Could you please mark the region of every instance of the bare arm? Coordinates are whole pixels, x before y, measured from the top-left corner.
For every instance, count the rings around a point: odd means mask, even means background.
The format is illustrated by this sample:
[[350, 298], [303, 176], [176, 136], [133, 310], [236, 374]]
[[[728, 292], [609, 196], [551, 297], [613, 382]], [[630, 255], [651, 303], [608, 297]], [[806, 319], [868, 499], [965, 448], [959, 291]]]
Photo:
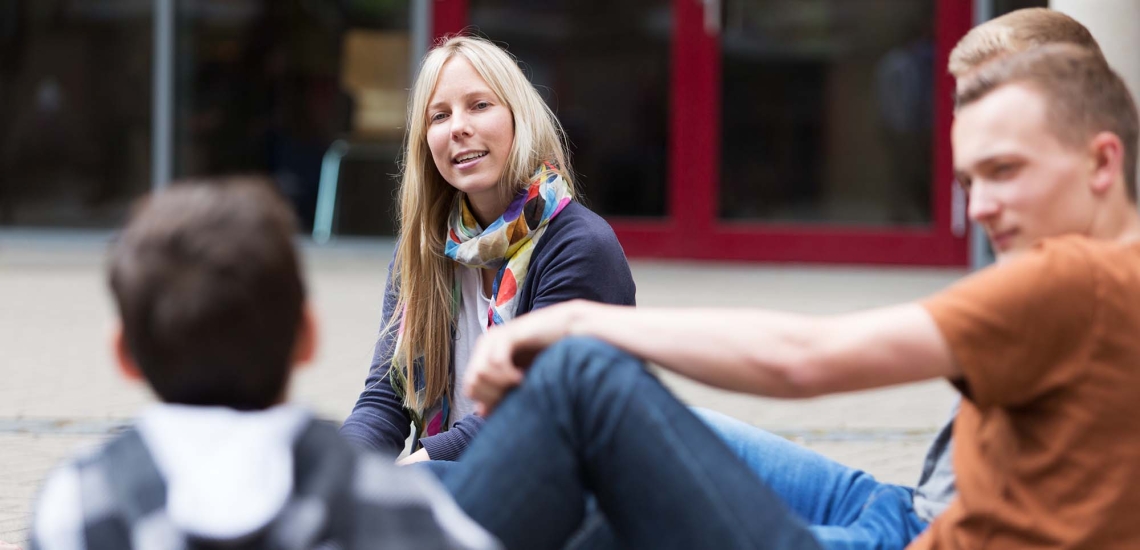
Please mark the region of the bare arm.
[[470, 394], [491, 410], [506, 391], [521, 381], [522, 371], [539, 351], [568, 335], [592, 336], [677, 373], [720, 388], [774, 397], [805, 397], [957, 375], [958, 371], [947, 345], [928, 313], [917, 303], [831, 317], [814, 317], [759, 310], [705, 309], [642, 309], [575, 302], [527, 315], [487, 334], [477, 348], [468, 371]]

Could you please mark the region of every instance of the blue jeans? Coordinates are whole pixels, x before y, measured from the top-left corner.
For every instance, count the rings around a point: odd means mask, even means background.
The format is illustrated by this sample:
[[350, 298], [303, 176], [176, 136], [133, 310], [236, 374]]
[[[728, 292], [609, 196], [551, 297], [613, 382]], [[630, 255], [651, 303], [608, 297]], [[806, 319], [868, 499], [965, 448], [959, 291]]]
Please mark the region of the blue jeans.
[[510, 548], [530, 549], [561, 548], [583, 523], [589, 494], [611, 527], [615, 540], [624, 547], [664, 549], [683, 548], [820, 550], [821, 546], [800, 517], [792, 511], [724, 443], [644, 369], [640, 360], [593, 339], [573, 338], [558, 343], [539, 355], [522, 385], [503, 401], [459, 461], [440, 471], [442, 481], [466, 513]]
[[693, 408], [695, 412], [767, 486], [771, 488], [793, 512], [810, 525], [810, 530], [826, 548], [837, 550], [873, 550], [903, 549], [926, 528], [927, 524], [914, 513], [912, 489], [879, 482], [869, 474], [843, 465], [773, 434], [717, 412]]

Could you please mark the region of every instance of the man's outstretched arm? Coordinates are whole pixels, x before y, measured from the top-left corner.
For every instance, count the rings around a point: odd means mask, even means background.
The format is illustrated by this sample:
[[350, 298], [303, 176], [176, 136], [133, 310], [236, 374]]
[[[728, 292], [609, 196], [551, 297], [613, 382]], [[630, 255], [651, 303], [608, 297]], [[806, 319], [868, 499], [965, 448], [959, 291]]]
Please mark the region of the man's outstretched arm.
[[504, 393], [522, 380], [522, 372], [538, 352], [565, 336], [578, 335], [595, 337], [653, 363], [706, 384], [730, 390], [776, 397], [805, 397], [959, 375], [948, 345], [928, 312], [916, 303], [830, 317], [815, 317], [759, 310], [709, 309], [659, 309], [610, 306], [586, 302], [573, 302], [526, 315], [487, 333], [480, 341], [468, 369], [468, 392], [491, 410]]

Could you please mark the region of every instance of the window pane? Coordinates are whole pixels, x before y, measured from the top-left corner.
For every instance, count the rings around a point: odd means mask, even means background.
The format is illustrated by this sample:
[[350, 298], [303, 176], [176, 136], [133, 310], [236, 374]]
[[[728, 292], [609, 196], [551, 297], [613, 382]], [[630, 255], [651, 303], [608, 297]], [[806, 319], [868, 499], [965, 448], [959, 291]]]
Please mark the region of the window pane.
[[1009, 12], [1024, 8], [1037, 7], [1047, 8], [1049, 5], [1049, 0], [994, 0], [993, 10], [994, 16], [999, 16]]
[[725, 0], [722, 36], [723, 73], [721, 177], [719, 215], [728, 220], [867, 225], [929, 224], [931, 219], [933, 91], [933, 0]]
[[471, 0], [469, 6], [472, 29], [504, 45], [521, 61], [525, 71], [558, 116], [569, 137], [577, 183], [592, 209], [606, 215], [660, 217], [666, 214], [669, 64], [672, 23], [671, 1], [667, 0], [579, 1]]
[[113, 227], [123, 220], [130, 200], [150, 188], [151, 136], [151, 64], [153, 16], [149, 1], [127, 0], [32, 0], [0, 2], [0, 225], [76, 227]]
[[411, 61], [409, 0], [343, 0], [336, 2], [297, 0], [202, 0], [180, 2], [177, 14], [178, 28], [175, 134], [175, 165], [179, 177], [238, 172], [268, 173], [294, 205], [306, 230], [312, 225], [324, 155], [336, 139], [349, 143], [349, 154], [340, 165], [337, 228], [339, 234], [392, 234], [396, 163], [402, 139]]

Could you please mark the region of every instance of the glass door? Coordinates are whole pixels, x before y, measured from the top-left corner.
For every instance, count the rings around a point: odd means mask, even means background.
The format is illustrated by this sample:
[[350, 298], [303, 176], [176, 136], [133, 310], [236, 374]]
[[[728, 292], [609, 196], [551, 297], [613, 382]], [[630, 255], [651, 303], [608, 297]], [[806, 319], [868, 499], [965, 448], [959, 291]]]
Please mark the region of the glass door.
[[466, 2], [436, 2], [437, 35], [454, 33], [465, 28], [506, 46], [520, 62], [528, 77], [557, 115], [569, 139], [576, 184], [586, 204], [605, 217], [640, 223], [658, 224], [667, 212], [670, 61], [672, 38], [672, 0], [552, 0], [540, 3], [529, 0], [467, 0]]
[[705, 2], [701, 29], [690, 29], [695, 41], [713, 41], [717, 108], [711, 119], [719, 123], [715, 185], [716, 213], [708, 244], [722, 257], [759, 260], [962, 265], [968, 256], [963, 196], [955, 197], [950, 175], [949, 129], [952, 83], [945, 70], [948, 51], [969, 26], [969, 3], [941, 0], [712, 0]]
[[79, 0], [11, 0], [0, 3], [0, 226], [45, 227], [113, 227], [124, 218], [133, 199], [150, 189], [151, 151], [151, 105], [153, 12], [150, 2]]
[[[572, 142], [596, 143], [592, 136], [615, 136], [602, 155], [590, 148], [574, 148], [577, 169], [589, 195], [606, 198], [590, 205], [608, 218], [630, 256], [731, 260], [932, 265], [965, 265], [967, 258], [965, 199], [952, 185], [949, 140], [952, 81], [944, 70], [950, 48], [971, 27], [971, 3], [950, 0], [661, 0], [666, 6], [643, 0], [639, 9], [563, 1], [532, 8], [533, 3], [504, 0], [440, 0], [434, 3], [436, 35], [471, 30], [507, 44], [526, 66], [536, 66], [532, 77], [539, 86], [556, 86], [552, 105], [568, 128]], [[633, 159], [639, 177], [625, 178], [601, 157]], [[592, 88], [590, 93], [566, 93], [566, 81]], [[575, 127], [593, 128], [576, 134]]]
[[178, 2], [174, 129], [174, 170], [177, 177], [195, 177], [234, 173], [267, 173], [295, 209], [306, 232], [315, 221], [317, 199], [328, 159], [335, 157], [336, 233], [356, 235], [394, 235], [397, 160], [401, 146], [411, 67], [410, 0], [341, 0], [334, 2], [299, 0], [203, 0]]

